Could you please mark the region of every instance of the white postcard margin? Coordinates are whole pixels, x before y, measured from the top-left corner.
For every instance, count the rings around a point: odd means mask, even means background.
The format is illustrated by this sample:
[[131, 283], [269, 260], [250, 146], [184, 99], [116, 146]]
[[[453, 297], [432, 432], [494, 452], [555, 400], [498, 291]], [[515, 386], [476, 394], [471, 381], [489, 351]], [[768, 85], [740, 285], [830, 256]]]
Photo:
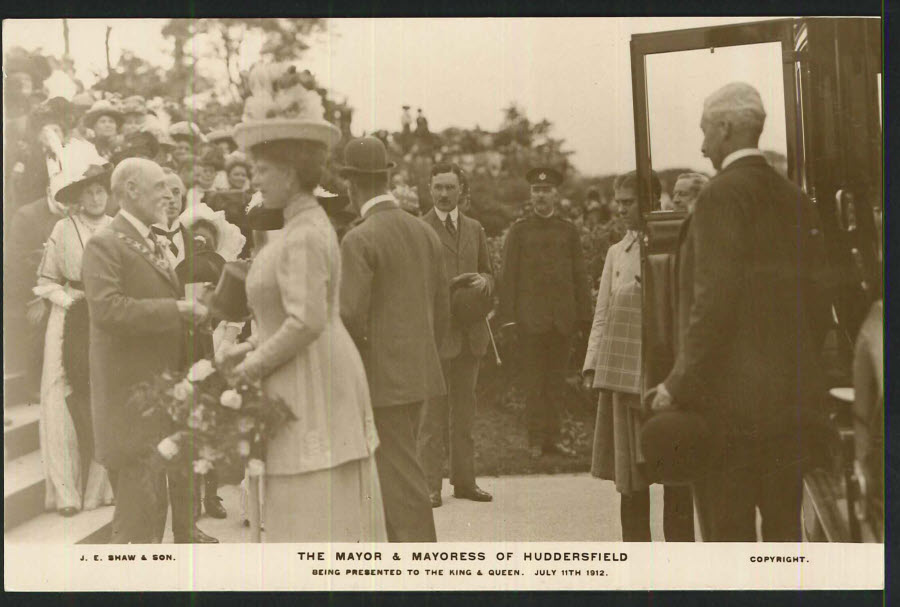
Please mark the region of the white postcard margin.
[[71, 545], [5, 544], [5, 587], [7, 591], [211, 591], [234, 590], [256, 591], [469, 590], [773, 590], [884, 589], [884, 544], [832, 544], [574, 543], [465, 543], [429, 544], [240, 544], [218, 545]]

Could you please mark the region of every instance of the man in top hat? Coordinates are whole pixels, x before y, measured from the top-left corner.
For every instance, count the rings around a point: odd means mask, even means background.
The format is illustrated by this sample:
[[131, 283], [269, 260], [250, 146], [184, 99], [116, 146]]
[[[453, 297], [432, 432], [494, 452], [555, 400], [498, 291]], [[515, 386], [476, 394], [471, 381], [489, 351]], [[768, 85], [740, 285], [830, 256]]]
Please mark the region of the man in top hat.
[[706, 98], [700, 125], [704, 135], [702, 151], [718, 172], [700, 192], [678, 254], [676, 362], [668, 377], [657, 387], [652, 409], [683, 408], [700, 414], [709, 425], [713, 439], [708, 446], [707, 471], [694, 485], [694, 498], [704, 541], [757, 541], [757, 508], [761, 517], [762, 541], [800, 542], [803, 465], [815, 441], [806, 424], [822, 406], [825, 386], [819, 354], [830, 319], [823, 237], [816, 210], [805, 194], [768, 164], [758, 146], [766, 115], [759, 93], [748, 84], [732, 82]]
[[[450, 481], [456, 497], [482, 502], [492, 501], [492, 496], [476, 485], [474, 463], [474, 444], [475, 390], [480, 360], [487, 350], [490, 338], [485, 316], [476, 313], [477, 318], [467, 317], [465, 311], [453, 305], [450, 330], [441, 347], [442, 364], [448, 391], [447, 395], [428, 400], [424, 406], [419, 447], [420, 458], [428, 479], [432, 508], [441, 506], [444, 435], [449, 423]], [[439, 162], [432, 168], [431, 189], [435, 205], [423, 218], [440, 238], [445, 268], [453, 298], [461, 304], [464, 297], [478, 297], [484, 304], [481, 310], [487, 313], [492, 306], [493, 276], [485, 232], [479, 222], [462, 214], [458, 207], [465, 177], [459, 166]]]
[[557, 216], [554, 211], [563, 175], [550, 168], [534, 168], [525, 175], [531, 187], [531, 212], [514, 223], [509, 230], [504, 245], [503, 269], [499, 292], [502, 321], [515, 323], [521, 344], [531, 456], [538, 457], [548, 452], [574, 457], [574, 451], [560, 442], [559, 410], [564, 398], [564, 379], [573, 334], [589, 326], [592, 318], [588, 281], [578, 230], [571, 222]]
[[344, 165], [340, 172], [349, 182], [350, 199], [362, 218], [359, 224], [347, 232], [341, 244], [343, 271], [341, 287], [341, 315], [348, 330], [358, 345], [367, 370], [376, 427], [381, 441], [376, 456], [383, 497], [388, 539], [397, 542], [423, 542], [436, 540], [435, 530], [427, 483], [416, 453], [416, 436], [423, 402], [446, 394], [439, 352], [449, 322], [449, 295], [441, 242], [433, 230], [419, 219], [403, 211], [389, 192], [389, 170], [395, 165], [387, 162], [385, 146], [373, 136], [351, 140], [344, 150]]

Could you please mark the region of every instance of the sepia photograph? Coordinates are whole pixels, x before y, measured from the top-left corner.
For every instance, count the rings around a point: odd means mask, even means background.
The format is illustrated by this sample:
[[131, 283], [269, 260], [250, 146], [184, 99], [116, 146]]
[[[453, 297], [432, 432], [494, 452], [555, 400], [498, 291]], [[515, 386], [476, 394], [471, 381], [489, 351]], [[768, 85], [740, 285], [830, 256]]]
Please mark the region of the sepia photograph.
[[[3, 21], [3, 184], [4, 536], [7, 589], [157, 589], [161, 571], [194, 572], [208, 589], [370, 588], [491, 588], [495, 575], [526, 588], [595, 588], [714, 587], [884, 587], [883, 43], [879, 17], [733, 17], [9, 19]], [[710, 564], [684, 578], [680, 555]], [[98, 578], [87, 586], [70, 581], [77, 569]], [[285, 578], [264, 574], [278, 555]], [[47, 571], [28, 571], [34, 558], [46, 558]], [[172, 588], [193, 583], [172, 574]]]

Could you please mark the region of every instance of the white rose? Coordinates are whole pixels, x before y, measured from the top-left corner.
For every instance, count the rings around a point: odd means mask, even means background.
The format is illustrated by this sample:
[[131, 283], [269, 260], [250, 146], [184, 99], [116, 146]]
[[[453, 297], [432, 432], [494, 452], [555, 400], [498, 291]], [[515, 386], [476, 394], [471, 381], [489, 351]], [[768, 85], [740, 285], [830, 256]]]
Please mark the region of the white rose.
[[212, 468], [212, 464], [207, 460], [203, 459], [199, 459], [194, 461], [193, 465], [193, 469], [196, 474], [204, 475], [209, 472]]
[[187, 377], [191, 382], [201, 382], [215, 372], [215, 368], [211, 362], [206, 359], [202, 359], [194, 364], [188, 372]]
[[173, 395], [177, 400], [182, 401], [186, 400], [191, 397], [193, 392], [193, 388], [188, 381], [182, 381], [175, 385], [173, 391]]
[[242, 397], [235, 389], [230, 389], [223, 392], [220, 398], [220, 402], [222, 406], [232, 409], [237, 410], [242, 406]]
[[258, 459], [251, 459], [247, 465], [247, 471], [250, 476], [260, 476], [264, 474], [265, 470], [265, 466], [264, 462]]
[[238, 441], [237, 449], [239, 453], [242, 457], [247, 457], [250, 453], [250, 446], [249, 442], [245, 440]]
[[162, 457], [167, 460], [171, 460], [179, 453], [180, 449], [179, 444], [170, 437], [165, 437], [157, 446], [157, 450]]

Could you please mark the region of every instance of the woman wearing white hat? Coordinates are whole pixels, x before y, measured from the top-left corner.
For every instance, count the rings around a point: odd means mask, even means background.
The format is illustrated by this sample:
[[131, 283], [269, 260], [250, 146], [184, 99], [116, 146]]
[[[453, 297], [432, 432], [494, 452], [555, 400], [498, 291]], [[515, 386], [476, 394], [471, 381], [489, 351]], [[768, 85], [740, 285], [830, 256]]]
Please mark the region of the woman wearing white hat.
[[249, 76], [253, 95], [246, 102], [243, 122], [235, 128], [236, 143], [254, 157], [255, 179], [267, 207], [283, 210], [284, 226], [256, 255], [246, 279], [247, 298], [257, 324], [253, 343], [238, 344], [220, 358], [227, 364], [243, 359], [233, 371], [247, 380], [261, 379], [267, 393], [281, 397], [297, 416], [268, 443], [265, 466], [265, 522], [267, 542], [369, 542], [386, 540], [382, 498], [374, 456], [378, 441], [363, 362], [340, 318], [339, 291], [341, 261], [337, 238], [327, 216], [313, 194], [323, 172], [329, 148], [340, 139], [340, 130], [324, 120], [320, 96], [304, 86], [302, 75], [280, 64], [255, 67]]
[[112, 166], [95, 152], [91, 155], [80, 153], [73, 155], [64, 149], [61, 160], [65, 173], [77, 175], [73, 181], [58, 190], [56, 200], [69, 206], [71, 213], [57, 222], [46, 245], [34, 293], [52, 304], [46, 332], [41, 387], [41, 445], [45, 476], [45, 506], [67, 517], [112, 502], [112, 491], [105, 468], [93, 460], [93, 440], [88, 373], [88, 317], [81, 277], [81, 263], [85, 244], [94, 234], [108, 225], [112, 219], [106, 212]]

